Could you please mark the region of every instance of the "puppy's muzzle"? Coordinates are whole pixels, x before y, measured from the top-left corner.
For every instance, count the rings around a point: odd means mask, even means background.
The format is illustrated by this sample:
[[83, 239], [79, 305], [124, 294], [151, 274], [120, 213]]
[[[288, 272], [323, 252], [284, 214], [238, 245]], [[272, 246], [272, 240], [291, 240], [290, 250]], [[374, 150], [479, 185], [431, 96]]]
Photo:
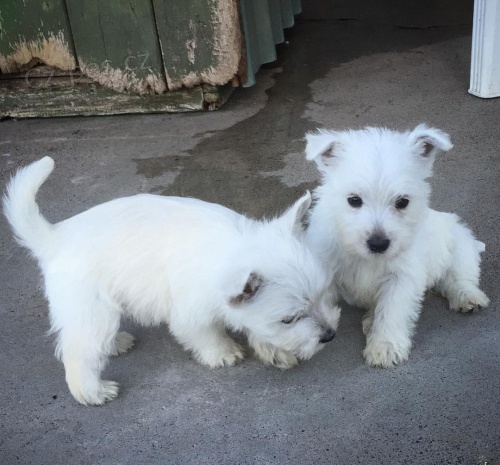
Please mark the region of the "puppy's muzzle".
[[388, 248], [390, 244], [390, 240], [383, 235], [379, 234], [375, 234], [367, 240], [367, 245], [370, 251], [374, 253], [384, 253]]
[[335, 336], [335, 331], [331, 329], [328, 329], [322, 336], [319, 342], [322, 343], [326, 343], [331, 341]]

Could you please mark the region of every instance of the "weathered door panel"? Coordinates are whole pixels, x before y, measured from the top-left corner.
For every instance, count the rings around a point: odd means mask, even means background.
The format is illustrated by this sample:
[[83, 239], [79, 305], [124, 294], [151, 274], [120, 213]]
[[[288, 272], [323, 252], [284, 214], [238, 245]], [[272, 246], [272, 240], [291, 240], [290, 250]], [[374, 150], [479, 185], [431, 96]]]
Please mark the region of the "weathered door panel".
[[243, 85], [248, 86], [255, 82], [254, 75], [262, 63], [276, 59], [274, 44], [284, 40], [282, 28], [293, 24], [293, 15], [300, 11], [300, 0], [0, 0], [0, 117], [53, 116], [57, 115], [102, 114], [210, 109], [216, 109], [224, 102], [231, 90], [231, 84], [238, 85], [238, 75]]
[[198, 0], [182, 1], [152, 0], [153, 2], [167, 81], [169, 89], [176, 89], [183, 86], [190, 87], [203, 83], [214, 85], [222, 85], [230, 81], [237, 72], [241, 54], [241, 34], [238, 15], [237, 2], [233, 0]]
[[75, 58], [71, 43], [71, 37], [63, 0], [25, 0], [2, 0], [0, 6], [0, 73], [16, 73], [24, 71], [38, 64], [44, 64], [66, 70], [73, 70], [76, 66]]
[[162, 93], [167, 89], [163, 71], [163, 65], [155, 25], [153, 8], [149, 0], [107, 0], [66, 0], [77, 56], [82, 72], [104, 86], [120, 92], [128, 91], [142, 95], [154, 93]]

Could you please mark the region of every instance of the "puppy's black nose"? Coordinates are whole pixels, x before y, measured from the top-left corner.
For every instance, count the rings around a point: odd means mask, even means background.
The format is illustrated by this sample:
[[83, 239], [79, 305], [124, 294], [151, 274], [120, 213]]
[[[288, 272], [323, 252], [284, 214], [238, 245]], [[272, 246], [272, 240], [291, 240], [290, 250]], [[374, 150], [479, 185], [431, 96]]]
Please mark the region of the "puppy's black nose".
[[335, 336], [335, 331], [331, 329], [328, 329], [323, 335], [320, 340], [320, 343], [326, 343], [332, 340]]
[[369, 248], [371, 252], [376, 253], [381, 253], [385, 252], [388, 248], [390, 244], [390, 240], [384, 236], [379, 234], [376, 234], [372, 236], [367, 240], [368, 249]]

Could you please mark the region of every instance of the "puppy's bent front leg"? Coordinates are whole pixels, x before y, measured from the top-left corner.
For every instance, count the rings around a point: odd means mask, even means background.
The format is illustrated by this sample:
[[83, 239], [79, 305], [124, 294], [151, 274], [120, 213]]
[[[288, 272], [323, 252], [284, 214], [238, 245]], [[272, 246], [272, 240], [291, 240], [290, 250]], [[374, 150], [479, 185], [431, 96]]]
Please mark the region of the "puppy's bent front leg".
[[367, 344], [363, 354], [369, 366], [391, 367], [407, 360], [410, 352], [412, 343], [411, 339], [420, 311], [421, 302], [425, 288], [408, 278], [402, 278], [398, 276], [384, 284], [379, 295], [379, 299], [374, 309], [372, 322], [367, 337]]
[[251, 332], [248, 335], [249, 344], [254, 350], [257, 357], [266, 365], [272, 365], [284, 369], [290, 368], [298, 364], [298, 358], [291, 352], [279, 349], [275, 346], [267, 342], [262, 341], [258, 336]]
[[244, 356], [241, 346], [228, 336], [224, 327], [216, 323], [209, 323], [195, 326], [186, 322], [173, 319], [170, 323], [170, 328], [172, 333], [185, 348], [193, 353], [193, 355], [198, 362], [211, 368], [226, 366], [231, 366], [242, 360]]

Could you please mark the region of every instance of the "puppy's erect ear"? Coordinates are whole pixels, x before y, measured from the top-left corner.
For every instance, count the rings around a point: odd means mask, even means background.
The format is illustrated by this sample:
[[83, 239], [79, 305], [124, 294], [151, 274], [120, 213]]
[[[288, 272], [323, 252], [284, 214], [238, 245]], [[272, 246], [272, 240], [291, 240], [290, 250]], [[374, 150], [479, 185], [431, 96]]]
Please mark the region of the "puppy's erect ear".
[[306, 193], [299, 199], [280, 217], [276, 220], [287, 230], [291, 231], [295, 233], [299, 233], [302, 229], [302, 221], [308, 210], [312, 202], [312, 197], [310, 191], [306, 191]]
[[307, 133], [305, 137], [306, 141], [306, 150], [305, 148], [306, 159], [315, 161], [320, 171], [325, 171], [325, 169], [333, 164], [333, 160], [335, 156], [335, 152], [340, 148], [338, 133], [331, 131], [323, 130], [319, 130], [314, 133]]
[[430, 128], [423, 124], [419, 124], [410, 134], [410, 138], [417, 148], [417, 149], [421, 156], [427, 159], [433, 160], [436, 155], [440, 152], [450, 150], [453, 146], [448, 134], [436, 128]]
[[233, 306], [238, 306], [247, 302], [251, 300], [256, 294], [264, 281], [263, 278], [256, 273], [250, 273], [247, 279], [241, 292], [234, 296], [230, 298], [229, 304]]

